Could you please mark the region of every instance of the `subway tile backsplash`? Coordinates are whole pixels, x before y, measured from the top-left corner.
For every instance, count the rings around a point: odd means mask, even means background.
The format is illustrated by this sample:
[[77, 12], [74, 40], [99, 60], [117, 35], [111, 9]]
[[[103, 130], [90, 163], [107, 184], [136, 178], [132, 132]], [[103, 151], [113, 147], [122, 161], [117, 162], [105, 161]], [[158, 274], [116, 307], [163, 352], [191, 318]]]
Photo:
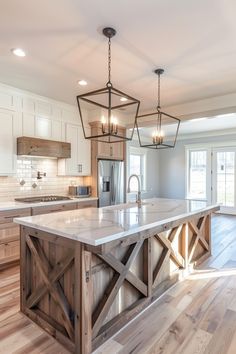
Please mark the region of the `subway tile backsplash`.
[[[35, 158], [31, 157], [17, 158], [17, 175], [13, 177], [0, 177], [0, 200], [3, 201], [13, 200], [17, 197], [45, 195], [68, 195], [68, 186], [71, 184], [78, 184], [83, 185], [86, 180], [84, 177], [57, 177], [57, 160], [55, 159]], [[47, 173], [41, 179], [37, 179], [37, 174], [38, 170], [42, 174]]]

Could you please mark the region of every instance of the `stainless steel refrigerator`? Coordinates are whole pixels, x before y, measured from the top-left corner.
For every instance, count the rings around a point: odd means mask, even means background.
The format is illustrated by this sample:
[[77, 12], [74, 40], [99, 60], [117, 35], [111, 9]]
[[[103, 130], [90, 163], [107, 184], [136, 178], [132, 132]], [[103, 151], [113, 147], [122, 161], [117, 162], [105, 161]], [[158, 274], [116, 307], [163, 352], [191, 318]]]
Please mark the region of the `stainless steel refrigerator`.
[[124, 161], [102, 160], [98, 160], [98, 187], [99, 207], [100, 207], [124, 203], [125, 190], [124, 189]]

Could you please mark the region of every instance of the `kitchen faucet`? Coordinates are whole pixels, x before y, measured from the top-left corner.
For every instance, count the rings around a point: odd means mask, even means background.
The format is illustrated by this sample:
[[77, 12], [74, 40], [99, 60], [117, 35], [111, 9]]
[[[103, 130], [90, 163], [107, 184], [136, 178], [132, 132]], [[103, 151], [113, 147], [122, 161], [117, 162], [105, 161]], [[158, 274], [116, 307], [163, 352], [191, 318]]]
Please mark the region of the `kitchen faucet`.
[[133, 177], [135, 177], [137, 179], [138, 183], [138, 190], [136, 200], [137, 203], [139, 208], [141, 207], [141, 202], [142, 204], [141, 197], [141, 185], [140, 180], [138, 176], [139, 175], [133, 174], [129, 176], [128, 183], [127, 193], [130, 193], [131, 192], [130, 187], [130, 182]]

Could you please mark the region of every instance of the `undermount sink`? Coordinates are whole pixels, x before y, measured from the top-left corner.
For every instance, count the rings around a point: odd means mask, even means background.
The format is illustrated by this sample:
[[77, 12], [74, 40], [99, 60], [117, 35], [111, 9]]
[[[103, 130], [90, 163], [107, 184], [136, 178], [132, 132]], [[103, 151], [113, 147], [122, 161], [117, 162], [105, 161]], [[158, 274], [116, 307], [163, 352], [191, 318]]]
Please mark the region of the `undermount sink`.
[[[109, 206], [104, 208], [106, 208], [112, 210], [121, 210], [125, 209], [138, 208], [138, 203], [136, 202], [130, 202], [126, 203], [115, 205]], [[153, 203], [143, 202], [141, 204], [141, 208], [143, 206], [150, 205]]]

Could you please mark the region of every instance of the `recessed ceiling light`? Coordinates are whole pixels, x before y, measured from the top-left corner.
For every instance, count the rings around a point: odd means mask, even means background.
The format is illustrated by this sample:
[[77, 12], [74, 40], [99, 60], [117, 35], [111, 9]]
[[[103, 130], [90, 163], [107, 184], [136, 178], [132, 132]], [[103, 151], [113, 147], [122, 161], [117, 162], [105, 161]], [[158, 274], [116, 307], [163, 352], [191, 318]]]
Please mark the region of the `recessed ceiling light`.
[[19, 48], [15, 48], [11, 49], [12, 53], [17, 56], [20, 57], [25, 57], [26, 55], [25, 51], [23, 49]]
[[82, 86], [86, 86], [87, 85], [87, 81], [83, 80], [79, 80], [78, 83], [78, 84]]
[[126, 97], [122, 97], [121, 96], [120, 101], [124, 102], [128, 100]]

